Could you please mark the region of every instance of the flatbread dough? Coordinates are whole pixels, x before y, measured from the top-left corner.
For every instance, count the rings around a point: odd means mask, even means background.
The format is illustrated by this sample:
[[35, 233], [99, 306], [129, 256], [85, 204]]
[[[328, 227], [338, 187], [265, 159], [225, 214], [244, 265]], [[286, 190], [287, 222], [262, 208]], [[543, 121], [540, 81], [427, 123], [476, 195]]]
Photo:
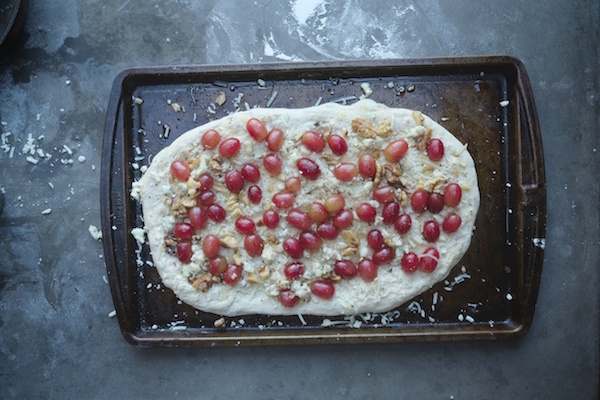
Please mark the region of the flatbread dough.
[[[304, 314], [326, 316], [387, 311], [398, 306], [443, 280], [469, 248], [480, 200], [475, 166], [466, 146], [440, 125], [418, 111], [391, 108], [367, 99], [348, 106], [330, 103], [303, 109], [255, 109], [236, 113], [188, 131], [156, 155], [141, 180], [133, 184], [132, 195], [142, 202], [144, 223], [154, 263], [164, 284], [182, 301], [200, 310], [226, 316], [249, 314], [283, 315]], [[304, 211], [314, 201], [322, 202], [331, 194], [340, 193], [345, 197], [346, 208], [354, 212], [354, 223], [334, 240], [324, 240], [321, 249], [314, 253], [305, 250], [301, 260], [292, 260], [281, 246], [287, 236], [298, 236], [300, 231], [287, 223], [285, 217], [289, 210], [278, 210], [281, 218], [277, 229], [269, 229], [260, 223], [264, 211], [273, 207], [272, 196], [284, 189], [284, 179], [299, 175], [302, 181], [301, 188], [295, 195], [294, 207]], [[227, 218], [218, 224], [212, 221], [192, 239], [193, 256], [190, 263], [182, 263], [175, 253], [173, 230], [176, 223], [187, 220], [180, 209], [198, 194], [193, 184], [175, 181], [170, 171], [171, 162], [184, 159], [192, 168], [192, 180], [207, 172], [213, 177], [216, 202], [226, 208]], [[333, 168], [340, 162], [357, 163], [361, 154], [375, 154], [379, 166], [387, 164], [400, 167], [396, 192], [403, 211], [412, 217], [412, 227], [406, 235], [397, 234], [393, 225], [382, 224], [381, 205], [373, 199], [374, 181], [359, 175], [349, 182], [342, 182], [333, 175]], [[352, 279], [340, 279], [333, 271], [334, 261], [346, 259], [358, 264], [360, 259], [372, 256], [373, 250], [367, 245], [366, 234], [370, 229], [379, 229], [395, 252], [394, 261], [378, 267], [378, 276], [373, 282], [365, 282], [359, 275]], [[202, 250], [202, 239], [208, 234], [218, 235], [222, 242], [220, 253], [229, 262], [243, 266], [242, 279], [232, 287], [207, 273], [207, 261]], [[262, 160], [270, 152], [264, 142], [257, 142], [247, 133], [246, 123], [251, 117], [261, 120], [269, 130], [279, 127], [285, 134], [284, 144], [277, 153], [283, 161], [282, 173], [274, 177], [264, 169]], [[416, 213], [410, 207], [408, 198], [417, 189], [441, 193], [449, 182], [459, 183], [463, 197], [456, 207], [444, 207], [440, 213]], [[248, 183], [239, 195], [232, 194], [224, 184], [224, 173], [234, 168], [238, 170], [248, 162], [259, 167], [261, 176], [257, 185], [263, 190], [260, 204], [249, 203], [247, 195]], [[343, 156], [334, 155], [328, 146], [320, 153], [311, 152], [300, 141], [303, 133], [311, 129], [322, 135], [339, 134], [346, 137], [348, 150]], [[430, 273], [419, 270], [413, 273], [405, 273], [399, 265], [403, 253], [414, 252], [419, 255], [428, 247], [435, 247], [440, 255], [436, 269]], [[235, 229], [235, 221], [241, 214], [257, 222], [256, 232], [265, 242], [261, 257], [250, 257], [244, 249], [244, 236]], [[218, 157], [218, 150], [205, 150], [199, 142], [208, 129], [218, 130], [222, 140], [238, 137], [242, 149], [231, 158]], [[457, 213], [463, 221], [456, 233], [442, 233], [434, 244], [423, 238], [422, 228], [425, 221], [434, 220], [440, 225], [449, 212]], [[397, 163], [390, 164], [384, 157], [383, 151], [388, 143], [401, 137], [410, 144], [406, 155]], [[334, 282], [335, 294], [331, 299], [323, 299], [311, 293], [311, 282], [322, 277]], [[321, 176], [315, 181], [302, 177], [295, 162], [304, 157], [314, 160], [321, 169]], [[441, 161], [431, 161], [422, 145], [429, 137], [442, 140], [445, 151]], [[377, 208], [377, 217], [374, 223], [363, 222], [356, 216], [355, 208], [364, 201]], [[301, 261], [306, 270], [299, 279], [288, 280], [283, 273], [284, 266], [293, 261]], [[277, 296], [281, 289], [291, 289], [300, 299], [294, 307], [283, 306]], [[201, 290], [192, 282], [209, 277], [210, 283]], [[353, 250], [349, 250], [348, 237], [356, 239]], [[387, 185], [385, 174], [381, 174], [379, 185]], [[361, 133], [352, 122], [365, 124]], [[314, 222], [310, 230], [317, 230]]]

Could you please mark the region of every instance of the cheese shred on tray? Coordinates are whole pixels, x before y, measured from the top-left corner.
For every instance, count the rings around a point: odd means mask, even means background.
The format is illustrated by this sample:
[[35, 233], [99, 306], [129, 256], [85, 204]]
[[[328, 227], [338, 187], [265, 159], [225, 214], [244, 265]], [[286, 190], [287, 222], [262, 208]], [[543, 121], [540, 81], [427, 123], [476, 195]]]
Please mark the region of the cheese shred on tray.
[[188, 131], [155, 156], [149, 168], [132, 190], [142, 202], [144, 222], [153, 260], [163, 282], [181, 300], [197, 309], [225, 316], [249, 314], [284, 315], [305, 314], [327, 316], [387, 311], [404, 303], [444, 279], [470, 246], [480, 199], [474, 162], [465, 146], [445, 129], [419, 111], [391, 108], [368, 99], [346, 106], [331, 103], [303, 109], [255, 109], [239, 112]]

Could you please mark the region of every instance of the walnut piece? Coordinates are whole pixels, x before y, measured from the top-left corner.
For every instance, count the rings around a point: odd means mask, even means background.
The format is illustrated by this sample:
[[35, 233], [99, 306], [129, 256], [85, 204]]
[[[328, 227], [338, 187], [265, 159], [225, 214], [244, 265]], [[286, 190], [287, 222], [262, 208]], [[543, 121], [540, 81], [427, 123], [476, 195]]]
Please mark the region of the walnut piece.
[[350, 247], [354, 248], [358, 248], [360, 243], [360, 241], [354, 231], [346, 230], [342, 230], [341, 233], [344, 240]]
[[220, 240], [223, 245], [229, 248], [238, 248], [239, 246], [237, 239], [232, 236], [225, 236]]
[[379, 124], [376, 130], [377, 137], [378, 136], [383, 137], [387, 137], [393, 132], [391, 128], [391, 121], [389, 120], [384, 120], [379, 123]]
[[377, 137], [377, 133], [372, 124], [371, 123], [360, 118], [353, 119], [351, 124], [353, 131], [357, 133], [360, 137], [367, 138], [373, 138]]
[[264, 279], [266, 279], [268, 278], [270, 274], [270, 270], [268, 266], [264, 265], [263, 265], [259, 268], [258, 272], [259, 276]]
[[260, 283], [260, 281], [259, 277], [256, 273], [252, 272], [248, 272], [246, 276], [246, 280], [247, 282], [252, 284], [256, 284]]
[[194, 279], [191, 284], [194, 288], [203, 292], [205, 292], [209, 289], [213, 282], [211, 274], [205, 274], [201, 276]]
[[429, 128], [418, 137], [416, 139], [416, 148], [420, 151], [424, 151], [426, 148], [429, 141], [431, 137], [432, 130]]
[[420, 111], [413, 111], [412, 115], [413, 117], [413, 118], [417, 124], [422, 126], [424, 122], [424, 118], [425, 119], [423, 115]]

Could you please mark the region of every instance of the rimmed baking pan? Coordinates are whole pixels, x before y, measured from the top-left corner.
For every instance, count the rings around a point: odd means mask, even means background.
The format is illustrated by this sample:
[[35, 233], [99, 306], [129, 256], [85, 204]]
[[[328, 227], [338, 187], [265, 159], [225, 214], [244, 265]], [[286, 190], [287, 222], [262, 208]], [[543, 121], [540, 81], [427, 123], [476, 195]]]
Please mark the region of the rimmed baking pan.
[[[350, 61], [140, 68], [125, 70], [115, 78], [109, 102], [103, 144], [101, 196], [103, 243], [110, 286], [122, 333], [130, 344], [146, 346], [251, 345], [266, 344], [349, 343], [513, 338], [525, 334], [532, 323], [542, 268], [546, 212], [545, 177], [541, 138], [533, 96], [525, 68], [519, 60], [504, 56], [465, 58]], [[420, 110], [445, 127], [467, 145], [476, 163], [482, 202], [471, 247], [446, 280], [401, 306], [386, 313], [334, 317], [249, 315], [221, 320], [221, 316], [198, 311], [179, 301], [171, 291], [162, 285], [147, 245], [139, 245], [131, 234], [132, 229], [143, 226], [141, 206], [128, 195], [132, 183], [141, 177], [142, 171], [156, 153], [186, 131], [211, 120], [251, 107], [276, 107], [299, 108], [327, 102], [352, 103], [366, 92], [372, 99], [390, 106]]]

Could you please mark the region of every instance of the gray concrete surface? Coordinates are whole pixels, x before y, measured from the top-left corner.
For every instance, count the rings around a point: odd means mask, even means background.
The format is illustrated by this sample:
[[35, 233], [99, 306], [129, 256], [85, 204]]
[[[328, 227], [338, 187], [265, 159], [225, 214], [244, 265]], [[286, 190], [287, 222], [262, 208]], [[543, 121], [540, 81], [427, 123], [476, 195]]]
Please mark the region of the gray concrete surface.
[[[290, 399], [315, 398], [540, 399], [597, 399], [599, 370], [599, 155], [599, 2], [449, 1], [414, 2], [398, 1], [212, 1], [68, 0], [61, 2], [32, 0], [28, 19], [15, 51], [0, 58], [0, 127], [14, 153], [0, 151], [0, 185], [7, 199], [0, 223], [0, 398], [233, 398]], [[89, 225], [100, 226], [99, 195], [101, 143], [109, 91], [115, 75], [125, 67], [140, 66], [281, 61], [477, 55], [508, 54], [520, 58], [528, 68], [538, 109], [546, 159], [548, 199], [548, 223], [544, 268], [535, 317], [530, 332], [520, 340], [496, 342], [420, 343], [385, 345], [245, 348], [145, 349], [133, 348], [122, 339], [116, 319], [107, 315], [113, 310], [100, 243], [88, 233]], [[37, 165], [29, 162], [23, 148], [30, 133], [36, 150]]]

